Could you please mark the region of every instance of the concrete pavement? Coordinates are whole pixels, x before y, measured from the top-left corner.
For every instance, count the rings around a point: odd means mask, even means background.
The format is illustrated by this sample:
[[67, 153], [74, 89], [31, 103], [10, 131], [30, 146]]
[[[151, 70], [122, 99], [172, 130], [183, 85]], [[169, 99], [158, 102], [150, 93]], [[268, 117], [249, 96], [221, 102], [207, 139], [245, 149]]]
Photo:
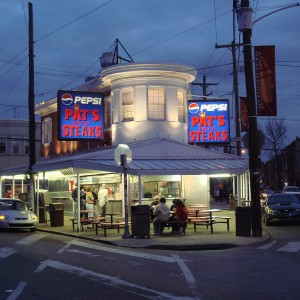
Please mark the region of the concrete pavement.
[[[240, 236], [236, 236], [236, 232], [235, 211], [231, 211], [227, 209], [223, 209], [219, 215], [227, 216], [231, 217], [230, 224], [230, 229], [228, 233], [226, 224], [217, 224], [213, 225], [214, 233], [212, 233], [204, 226], [197, 226], [197, 232], [194, 232], [193, 224], [188, 224], [186, 232], [186, 235], [179, 235], [171, 234], [171, 229], [165, 228], [163, 236], [152, 236], [149, 238], [122, 238], [124, 231], [123, 227], [118, 234], [117, 229], [111, 229], [107, 231], [107, 237], [104, 236], [103, 230], [99, 229], [98, 235], [96, 235], [95, 229], [89, 229], [85, 225], [83, 231], [77, 231], [77, 228], [73, 231], [71, 222], [69, 217], [64, 217], [64, 226], [56, 227], [51, 227], [48, 221], [48, 225], [44, 224], [40, 224], [37, 230], [57, 234], [64, 235], [111, 245], [133, 248], [163, 249], [176, 250], [203, 250], [224, 249], [233, 247], [249, 245], [263, 242], [269, 239], [269, 237], [267, 233], [263, 231], [262, 237]], [[131, 229], [129, 225], [129, 233]], [[150, 230], [153, 231], [151, 226]]]

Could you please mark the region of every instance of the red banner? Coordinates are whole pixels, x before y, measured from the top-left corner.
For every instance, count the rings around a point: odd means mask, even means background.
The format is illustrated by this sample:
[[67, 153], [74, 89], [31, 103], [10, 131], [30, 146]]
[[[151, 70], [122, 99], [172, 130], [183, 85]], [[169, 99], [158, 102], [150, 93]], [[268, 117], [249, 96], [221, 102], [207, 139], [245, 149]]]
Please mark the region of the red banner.
[[256, 86], [257, 108], [257, 116], [277, 116], [276, 86], [275, 60], [275, 46], [254, 46], [255, 60]]
[[248, 122], [248, 107], [247, 98], [245, 97], [240, 97], [240, 112], [241, 128], [241, 132], [247, 132], [249, 131]]

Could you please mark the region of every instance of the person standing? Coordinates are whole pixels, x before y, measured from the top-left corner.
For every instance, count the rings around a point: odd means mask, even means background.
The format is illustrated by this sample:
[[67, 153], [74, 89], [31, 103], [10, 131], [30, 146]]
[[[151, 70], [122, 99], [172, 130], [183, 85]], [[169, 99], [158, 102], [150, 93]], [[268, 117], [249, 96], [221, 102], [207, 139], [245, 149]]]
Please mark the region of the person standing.
[[169, 220], [170, 216], [170, 210], [168, 206], [166, 204], [166, 200], [163, 196], [161, 199], [160, 197], [160, 203], [156, 205], [154, 209], [153, 214], [155, 217], [153, 221], [153, 225], [154, 231], [153, 235], [161, 235], [163, 232], [164, 226], [161, 224], [158, 223], [170, 221]]
[[[92, 188], [89, 186], [87, 186], [86, 191], [86, 208], [87, 210], [91, 210], [92, 211], [88, 213], [88, 218], [93, 218], [94, 216], [94, 197], [92, 192]], [[92, 225], [88, 225], [87, 228], [92, 228]]]
[[99, 212], [100, 216], [105, 216], [106, 212], [106, 208], [108, 199], [108, 192], [106, 184], [102, 184], [102, 185], [98, 193], [99, 208]]

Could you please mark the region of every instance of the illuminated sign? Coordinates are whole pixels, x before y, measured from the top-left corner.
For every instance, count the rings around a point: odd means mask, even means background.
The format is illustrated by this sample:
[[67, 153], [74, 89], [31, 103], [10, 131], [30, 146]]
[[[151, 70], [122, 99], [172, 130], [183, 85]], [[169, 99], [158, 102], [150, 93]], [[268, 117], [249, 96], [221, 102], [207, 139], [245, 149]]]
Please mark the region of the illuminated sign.
[[103, 139], [103, 94], [98, 93], [71, 91], [64, 91], [60, 90], [57, 94], [58, 118], [58, 140], [86, 140]]
[[188, 143], [213, 143], [217, 144], [230, 142], [229, 117], [229, 100], [189, 100], [188, 103]]

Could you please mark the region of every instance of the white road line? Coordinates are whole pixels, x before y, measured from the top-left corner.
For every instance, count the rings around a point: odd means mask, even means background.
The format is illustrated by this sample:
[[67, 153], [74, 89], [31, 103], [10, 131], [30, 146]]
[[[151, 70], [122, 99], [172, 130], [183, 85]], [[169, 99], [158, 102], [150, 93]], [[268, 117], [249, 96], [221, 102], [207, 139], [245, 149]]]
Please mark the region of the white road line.
[[26, 286], [27, 284], [27, 282], [23, 281], [21, 281], [18, 285], [16, 289], [12, 292], [6, 300], [14, 300], [18, 298], [18, 297]]
[[263, 246], [259, 247], [258, 248], [258, 249], [263, 250], [269, 249], [271, 247], [276, 243], [277, 243], [277, 241], [273, 241]]
[[60, 254], [64, 252], [65, 250], [71, 246], [73, 241], [77, 241], [75, 240], [73, 240], [69, 242], [64, 246], [57, 251], [58, 254]]
[[277, 251], [288, 252], [298, 252], [300, 249], [300, 242], [290, 242], [288, 243], [284, 246], [278, 249]]
[[200, 299], [199, 295], [197, 295], [196, 290], [197, 284], [196, 286], [196, 281], [193, 275], [185, 263], [178, 255], [173, 255], [172, 253], [172, 255], [178, 264], [183, 273], [184, 276], [187, 282], [190, 289], [191, 289], [194, 296], [194, 299]]
[[101, 251], [123, 255], [131, 256], [146, 259], [155, 260], [170, 263], [174, 263], [175, 259], [172, 257], [170, 257], [159, 255], [144, 253], [136, 252], [132, 252], [127, 250], [123, 250], [106, 247], [87, 243], [76, 240], [70, 242], [70, 244], [77, 246], [96, 250]]
[[37, 241], [47, 236], [45, 234], [41, 234], [35, 233], [23, 239], [16, 241], [15, 244], [22, 245], [28, 245], [32, 244]]
[[59, 262], [60, 261], [45, 260], [35, 272], [41, 272], [45, 267], [50, 267], [82, 277], [83, 277], [89, 280], [97, 281], [101, 281], [101, 283], [118, 288], [127, 292], [135, 294], [148, 299], [164, 299], [177, 300], [181, 299], [182, 300], [191, 300], [196, 298], [189, 297], [183, 296], [185, 297], [176, 296], [172, 294], [168, 293], [164, 293], [138, 285], [134, 283], [131, 283], [121, 279], [92, 271], [79, 267]]
[[0, 248], [0, 259], [4, 259], [15, 253], [18, 250], [16, 250], [12, 248], [6, 247], [2, 247], [4, 248]]

